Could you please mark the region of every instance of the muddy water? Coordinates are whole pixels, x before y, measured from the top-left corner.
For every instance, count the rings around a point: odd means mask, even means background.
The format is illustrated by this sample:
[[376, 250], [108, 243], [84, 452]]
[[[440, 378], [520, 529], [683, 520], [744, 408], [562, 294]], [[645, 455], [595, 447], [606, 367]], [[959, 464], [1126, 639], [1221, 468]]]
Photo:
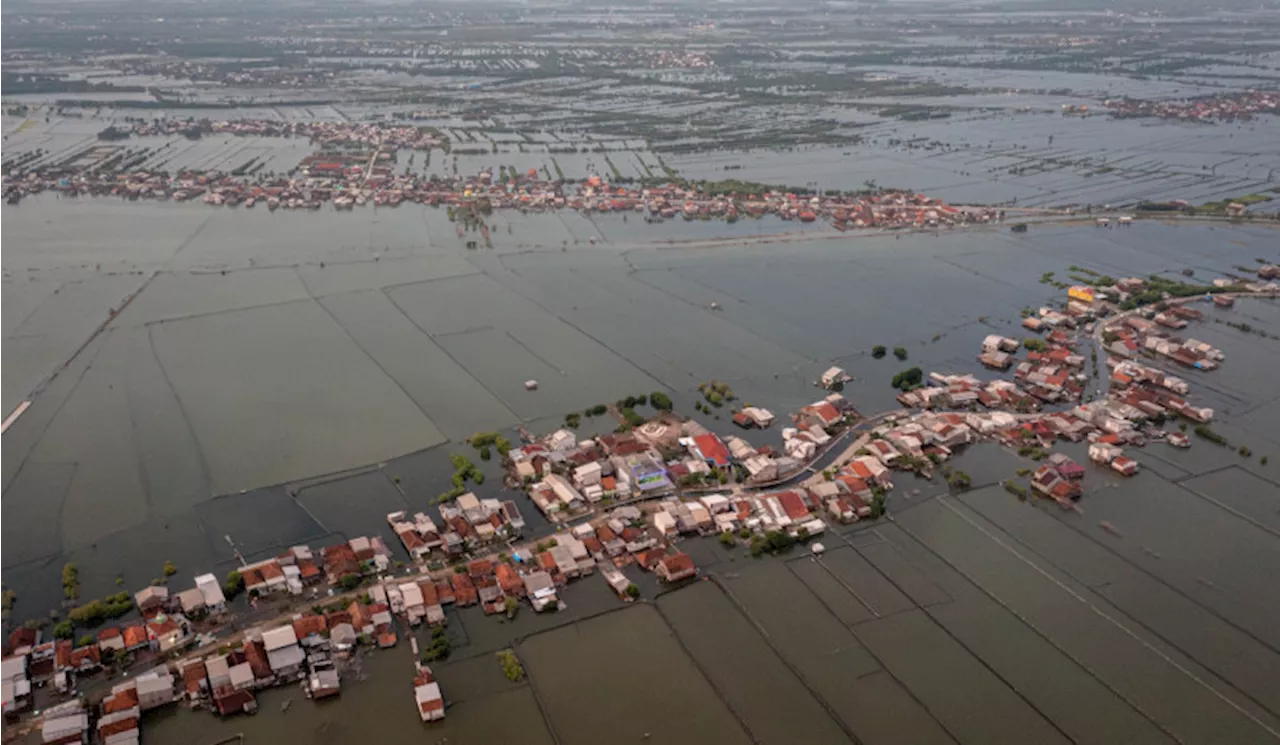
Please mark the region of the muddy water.
[[[467, 252], [441, 211], [417, 208], [305, 215], [40, 198], [6, 210], [4, 306], [4, 408], [36, 392], [32, 408], [4, 434], [3, 558], [5, 586], [17, 590], [16, 617], [42, 616], [60, 601], [59, 567], [77, 560], [86, 598], [147, 583], [170, 558], [183, 577], [233, 566], [232, 545], [250, 557], [357, 534], [384, 533], [386, 511], [428, 509], [449, 480], [448, 454], [473, 430], [554, 426], [566, 412], [635, 393], [666, 389], [685, 411], [703, 379], [727, 379], [743, 399], [784, 413], [815, 398], [812, 380], [835, 360], [857, 377], [845, 392], [864, 411], [892, 405], [887, 379], [903, 365], [869, 357], [873, 344], [906, 346], [912, 364], [930, 370], [976, 372], [976, 343], [989, 332], [1018, 335], [1018, 311], [1060, 294], [1037, 278], [1075, 263], [1117, 276], [1191, 268], [1202, 282], [1277, 253], [1276, 231], [1259, 226], [1038, 227], [1019, 237], [1003, 231], [800, 240], [708, 247], [637, 244], [650, 226], [665, 236], [694, 236], [705, 224], [641, 226], [620, 217], [499, 216], [492, 251]], [[1215, 373], [1180, 372], [1220, 417], [1214, 427], [1253, 455], [1199, 441], [1187, 452], [1153, 446], [1136, 453], [1145, 471], [1128, 482], [1091, 468], [1081, 516], [1018, 502], [996, 486], [941, 499], [937, 485], [904, 478], [890, 499], [892, 522], [825, 537], [827, 556], [755, 561], [711, 543], [686, 547], [718, 579], [600, 619], [589, 616], [620, 605], [597, 577], [566, 591], [567, 612], [503, 623], [466, 611], [451, 620], [459, 655], [438, 670], [451, 706], [447, 724], [424, 731], [412, 712], [407, 649], [374, 655], [337, 705], [278, 707], [286, 693], [267, 693], [259, 716], [220, 722], [205, 714], [161, 714], [144, 724], [148, 742], [206, 742], [235, 731], [265, 743], [302, 733], [315, 742], [392, 741], [588, 742], [624, 722], [626, 736], [706, 741], [819, 742], [1264, 742], [1277, 739], [1280, 607], [1272, 587], [1277, 566], [1276, 465], [1280, 460], [1278, 342], [1225, 325], [1228, 321], [1273, 330], [1280, 318], [1275, 303], [1243, 302], [1186, 332], [1225, 349], [1228, 361]], [[959, 460], [978, 486], [994, 484], [1030, 462], [981, 446]], [[498, 674], [493, 651], [540, 630], [519, 645], [535, 682], [513, 687]], [[495, 463], [479, 493], [520, 499], [532, 527], [544, 526], [521, 496], [502, 492]], [[359, 472], [316, 484], [272, 485], [348, 468]], [[94, 338], [93, 330], [140, 287], [138, 296]], [[649, 598], [657, 590], [647, 576], [634, 572]], [[749, 435], [760, 443], [777, 441], [777, 431]]]

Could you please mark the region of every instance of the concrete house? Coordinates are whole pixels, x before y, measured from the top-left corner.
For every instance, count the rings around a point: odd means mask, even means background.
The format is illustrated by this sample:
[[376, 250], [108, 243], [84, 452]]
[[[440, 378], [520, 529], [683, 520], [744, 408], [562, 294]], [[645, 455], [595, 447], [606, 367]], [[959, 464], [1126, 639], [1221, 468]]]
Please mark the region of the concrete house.
[[296, 635], [292, 625], [276, 627], [262, 633], [262, 643], [266, 651], [272, 671], [279, 677], [288, 677], [301, 671], [302, 664], [305, 660], [305, 654], [298, 644]]

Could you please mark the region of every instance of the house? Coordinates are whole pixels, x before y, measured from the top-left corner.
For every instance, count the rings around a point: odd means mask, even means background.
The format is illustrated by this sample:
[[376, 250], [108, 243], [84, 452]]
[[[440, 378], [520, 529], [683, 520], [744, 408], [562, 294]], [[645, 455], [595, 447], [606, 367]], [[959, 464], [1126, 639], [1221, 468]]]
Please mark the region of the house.
[[117, 717], [104, 718], [98, 722], [97, 732], [99, 741], [106, 745], [125, 745], [138, 743], [140, 735], [139, 730], [140, 719], [136, 716], [121, 716]]
[[225, 686], [230, 686], [230, 677], [229, 672], [230, 666], [227, 656], [219, 654], [205, 659], [205, 667], [210, 689], [215, 691]]
[[884, 439], [873, 439], [867, 443], [866, 449], [885, 466], [891, 468], [901, 457], [901, 452], [888, 441]]
[[1113, 458], [1110, 464], [1112, 469], [1124, 476], [1133, 476], [1139, 471], [1139, 464], [1135, 461], [1125, 456], [1121, 455]]
[[270, 629], [262, 633], [262, 643], [267, 655], [271, 669], [276, 676], [283, 677], [288, 677], [299, 672], [305, 659], [305, 654], [299, 645], [292, 625], [286, 625]]
[[547, 474], [542, 483], [548, 486], [554, 496], [560, 502], [560, 509], [568, 511], [575, 511], [583, 508], [584, 496], [564, 477], [555, 473]]
[[1039, 467], [1034, 473], [1031, 480], [1031, 484], [1034, 490], [1047, 497], [1057, 500], [1078, 500], [1081, 493], [1080, 486], [1076, 483], [1063, 478], [1056, 468], [1047, 464]]
[[601, 463], [597, 461], [592, 461], [576, 468], [573, 473], [575, 484], [581, 488], [585, 488], [591, 486], [599, 485], [602, 478], [602, 470]]
[[1121, 448], [1111, 443], [1104, 442], [1100, 441], [1090, 444], [1088, 452], [1090, 460], [1103, 465], [1108, 465], [1116, 458], [1121, 456], [1122, 452]]
[[986, 336], [982, 344], [982, 351], [987, 352], [995, 351], [1006, 353], [1013, 353], [1017, 351], [1020, 345], [1016, 339], [993, 334]]
[[228, 673], [231, 687], [236, 690], [251, 690], [257, 686], [257, 679], [253, 669], [253, 665], [246, 661], [229, 667]]
[[145, 617], [149, 612], [162, 608], [167, 603], [169, 595], [167, 587], [160, 585], [151, 585], [135, 593], [135, 600], [138, 607]]
[[247, 639], [243, 645], [240, 655], [236, 657], [236, 663], [247, 663], [252, 673], [254, 685], [269, 685], [275, 681], [275, 675], [273, 671], [265, 648], [260, 640]]
[[70, 659], [70, 667], [78, 673], [90, 672], [101, 667], [101, 651], [97, 643], [73, 649]]
[[853, 379], [842, 368], [834, 366], [824, 372], [820, 379], [821, 386], [828, 389], [834, 389]]
[[1084, 467], [1074, 461], [1067, 455], [1060, 453], [1054, 453], [1049, 456], [1047, 460], [1048, 464], [1056, 468], [1061, 476], [1070, 481], [1078, 481], [1084, 478], [1085, 472]]
[[29, 701], [31, 692], [31, 682], [28, 676], [28, 668], [29, 656], [25, 653], [21, 655], [5, 657], [0, 665], [0, 689], [2, 687], [3, 713], [7, 715], [15, 713], [25, 707]]
[[661, 557], [654, 569], [655, 573], [665, 582], [675, 582], [695, 576], [698, 571], [691, 557], [680, 551]]
[[213, 699], [215, 708], [221, 716], [227, 716], [238, 713], [251, 713], [257, 710], [256, 698], [250, 690], [238, 690], [228, 687], [213, 690]]
[[183, 647], [193, 639], [188, 632], [184, 622], [176, 618], [160, 614], [146, 624], [146, 632], [151, 648], [164, 654]]
[[209, 684], [206, 665], [203, 660], [192, 660], [181, 668], [183, 687], [186, 697], [193, 705], [209, 694]]
[[176, 700], [175, 679], [166, 667], [160, 667], [135, 677], [139, 706], [144, 712]]
[[510, 597], [522, 598], [526, 595], [525, 583], [514, 567], [507, 563], [499, 563], [495, 568], [495, 574], [499, 586], [505, 596]]
[[87, 742], [90, 728], [88, 715], [81, 701], [76, 699], [49, 709], [45, 711], [40, 730], [43, 743], [47, 745], [58, 745]]
[[442, 720], [445, 716], [444, 704], [439, 685], [430, 673], [424, 668], [414, 680], [414, 696], [421, 720], [425, 722]]
[[739, 413], [755, 426], [764, 429], [770, 427], [775, 418], [774, 414], [768, 410], [759, 407], [749, 406], [742, 409]]
[[101, 630], [97, 635], [97, 641], [100, 648], [113, 651], [120, 650], [124, 650], [125, 644], [122, 632], [118, 627], [111, 627]]
[[722, 441], [712, 432], [693, 436], [689, 452], [696, 457], [706, 462], [709, 466], [723, 471], [731, 467], [732, 461], [728, 450]]
[[534, 571], [522, 576], [523, 592], [529, 599], [535, 611], [540, 612], [547, 609], [555, 610], [559, 608], [559, 602], [556, 592], [555, 582], [550, 574], [544, 571]]
[[349, 622], [341, 622], [330, 626], [330, 635], [329, 640], [334, 650], [341, 652], [345, 652], [354, 648], [359, 641], [358, 635], [353, 625]]
[[610, 565], [603, 565], [601, 571], [601, 575], [618, 596], [620, 599], [631, 601], [632, 599], [628, 593], [628, 589], [632, 583], [618, 568]]
[[188, 589], [181, 592], [176, 596], [179, 605], [184, 615], [193, 616], [201, 614], [206, 611], [206, 607], [202, 591], [198, 587]]
[[332, 546], [322, 548], [322, 562], [327, 579], [332, 584], [336, 584], [345, 576], [352, 575], [359, 576], [361, 572], [361, 567], [354, 551], [348, 543], [343, 543]]
[[790, 522], [797, 523], [806, 521], [810, 516], [810, 512], [800, 493], [796, 491], [785, 491], [774, 495]]
[[340, 694], [340, 680], [338, 672], [330, 667], [312, 672], [308, 681], [308, 692], [314, 700], [319, 700]]
[[829, 428], [840, 422], [842, 418], [840, 411], [830, 402], [823, 400], [801, 408], [796, 423], [806, 428], [815, 424], [823, 428]]
[[422, 590], [417, 583], [411, 582], [401, 583], [397, 588], [401, 597], [403, 610], [410, 625], [415, 626], [420, 623], [425, 616], [426, 612]]
[[214, 574], [205, 574], [194, 578], [196, 586], [202, 594], [206, 608], [212, 613], [223, 613], [226, 609], [226, 600], [221, 586]]
[[321, 644], [325, 641], [324, 635], [328, 628], [325, 616], [313, 613], [299, 616], [294, 619], [293, 624], [294, 633], [300, 644], [305, 647]]
[[42, 634], [41, 630], [24, 626], [20, 626], [12, 631], [8, 637], [8, 654], [16, 656], [28, 655], [39, 644]]
[[141, 623], [137, 623], [126, 626], [120, 631], [121, 643], [122, 646], [117, 647], [114, 642], [109, 642], [104, 645], [106, 648], [117, 649], [121, 648], [127, 651], [135, 651], [149, 646], [150, 642], [145, 626]]

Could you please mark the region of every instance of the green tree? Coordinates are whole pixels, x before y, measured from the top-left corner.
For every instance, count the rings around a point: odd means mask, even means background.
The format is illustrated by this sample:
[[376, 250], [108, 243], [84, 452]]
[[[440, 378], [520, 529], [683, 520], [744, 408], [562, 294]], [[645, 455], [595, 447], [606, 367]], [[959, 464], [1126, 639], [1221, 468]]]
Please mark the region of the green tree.
[[499, 651], [496, 655], [499, 661], [505, 676], [511, 682], [519, 682], [523, 680], [525, 676], [525, 670], [513, 650], [507, 649]]
[[93, 644], [97, 641], [93, 634], [86, 634], [81, 636], [77, 642], [77, 646], [88, 646]]
[[175, 575], [178, 570], [175, 564], [170, 560], [165, 560], [163, 567], [163, 573], [165, 577], [169, 577]]
[[243, 591], [245, 585], [244, 580], [239, 571], [235, 570], [228, 571], [226, 580], [223, 585], [224, 594], [228, 600], [232, 599]]
[[652, 406], [657, 409], [667, 411], [671, 410], [674, 407], [672, 401], [668, 395], [662, 392], [654, 392], [649, 395], [649, 400]]
[[55, 638], [60, 639], [69, 639], [73, 638], [75, 629], [74, 623], [69, 620], [63, 620], [55, 625], [53, 631]]
[[490, 447], [486, 445], [481, 448], [479, 453], [481, 460], [485, 461], [489, 461], [491, 459], [492, 455]]
[[899, 360], [906, 360], [908, 357], [908, 351], [903, 347], [899, 346], [894, 348], [893, 352], [895, 357]]
[[637, 599], [640, 595], [640, 591], [638, 587], [635, 583], [631, 583], [626, 587], [626, 592], [627, 596], [633, 599]]
[[872, 348], [872, 354], [873, 358], [877, 359], [881, 359], [886, 355], [887, 351], [885, 346], [881, 345], [877, 345]]
[[62, 582], [65, 596], [69, 599], [74, 600], [79, 597], [80, 585], [78, 577], [78, 569], [75, 563], [71, 562], [67, 562], [62, 569]]
[[357, 574], [352, 573], [344, 575], [339, 579], [339, 585], [343, 591], [352, 591], [361, 584], [361, 577]]
[[1023, 346], [1030, 351], [1037, 352], [1043, 352], [1047, 347], [1047, 343], [1042, 339], [1038, 337], [1028, 337], [1023, 340]]
[[731, 532], [721, 532], [718, 539], [722, 546], [729, 548], [733, 548], [736, 544], [736, 540]]

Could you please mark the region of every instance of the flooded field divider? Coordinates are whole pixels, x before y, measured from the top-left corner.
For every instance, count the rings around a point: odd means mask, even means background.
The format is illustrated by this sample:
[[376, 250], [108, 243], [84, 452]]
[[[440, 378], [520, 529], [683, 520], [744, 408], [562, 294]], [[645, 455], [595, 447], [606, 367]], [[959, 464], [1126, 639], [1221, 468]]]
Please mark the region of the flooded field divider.
[[827, 713], [851, 742], [862, 745], [862, 741], [834, 708], [812, 685], [801, 670], [779, 650], [762, 624], [756, 620], [720, 577], [712, 575], [709, 580], [718, 587], [735, 608], [761, 636], [765, 643]]
[[689, 659], [702, 677], [721, 700], [747, 736], [754, 743], [760, 744], [763, 742], [751, 729], [745, 718], [733, 705], [729, 698], [686, 644], [661, 606], [656, 602], [657, 598], [673, 593], [683, 588], [677, 587], [660, 593], [651, 604], [657, 612], [671, 633], [678, 646]]
[[[545, 702], [536, 684], [534, 675], [530, 666], [520, 656], [519, 645], [523, 638], [513, 641], [510, 648], [512, 652], [516, 656], [524, 670], [526, 684], [533, 696], [534, 700], [547, 731], [555, 745], [562, 745], [562, 741], [554, 726]], [[548, 631], [564, 627], [570, 624], [561, 624]], [[536, 632], [527, 636], [533, 636], [541, 632]], [[576, 624], [576, 620], [569, 622]]]
[[[1170, 729], [1141, 705], [1115, 686], [1076, 654], [1059, 644], [1046, 632], [1025, 615], [1016, 610], [1000, 597], [991, 592], [967, 572], [936, 551], [921, 538], [902, 523], [894, 522], [901, 530], [948, 567], [964, 578], [985, 595], [1051, 646], [1069, 659], [1120, 700], [1124, 702], [1175, 742], [1184, 742], [1183, 738]], [[1063, 586], [1066, 591], [1083, 601], [1076, 593]], [[1228, 700], [1229, 705], [1239, 709], [1238, 705]], [[1050, 580], [1061, 585], [1056, 578], [1049, 576]], [[940, 504], [947, 504], [939, 499]]]
[[[1125, 565], [1193, 605], [1202, 609], [1211, 616], [1237, 632], [1270, 651], [1280, 655], [1280, 649], [1234, 622], [1212, 607], [1204, 604], [1188, 593], [1137, 563], [1130, 560], [1110, 546], [1075, 525], [1059, 519], [1054, 515], [1057, 522], [1088, 541], [1096, 545]], [[1131, 621], [1156, 638], [1230, 685], [1233, 690], [1265, 711], [1278, 715], [1271, 707], [1260, 701], [1243, 687], [1232, 681], [1231, 676], [1221, 670], [1211, 662], [1203, 660], [1182, 647], [1165, 635], [1130, 614], [1126, 614]], [[1081, 585], [1087, 587], [1087, 583], [1068, 570], [1054, 563], [1054, 569]], [[1011, 538], [1027, 550], [1040, 556], [1039, 552], [1018, 538]], [[960, 499], [956, 501], [980, 515], [983, 514]], [[1224, 509], [1235, 514], [1234, 510], [1223, 505]], [[1192, 495], [1197, 492], [1184, 486]], [[1216, 692], [1211, 686], [1206, 686]]]
[[[1011, 691], [1025, 704], [1056, 731], [1066, 740], [1073, 743], [1077, 741], [1011, 681], [994, 668], [985, 658], [959, 637], [931, 611], [929, 607], [913, 600], [915, 607], [912, 612], [920, 612], [948, 638]], [[864, 558], [868, 564], [886, 581], [906, 597], [911, 599], [912, 595], [902, 585], [857, 548], [846, 536], [837, 532], [835, 533], [848, 548]], [[850, 631], [876, 660], [885, 671], [896, 678], [890, 668], [859, 634], [857, 624], [844, 624]], [[820, 557], [813, 557], [815, 561], [834, 577], [834, 573], [824, 565]], [[824, 607], [831, 611], [826, 601], [815, 592], [814, 595]], [[842, 586], [848, 586], [836, 577]], [[904, 688], [911, 689], [903, 682]], [[876, 612], [876, 618], [882, 617]], [[921, 705], [928, 709], [921, 700]], [[850, 589], [851, 594], [858, 595]]]

